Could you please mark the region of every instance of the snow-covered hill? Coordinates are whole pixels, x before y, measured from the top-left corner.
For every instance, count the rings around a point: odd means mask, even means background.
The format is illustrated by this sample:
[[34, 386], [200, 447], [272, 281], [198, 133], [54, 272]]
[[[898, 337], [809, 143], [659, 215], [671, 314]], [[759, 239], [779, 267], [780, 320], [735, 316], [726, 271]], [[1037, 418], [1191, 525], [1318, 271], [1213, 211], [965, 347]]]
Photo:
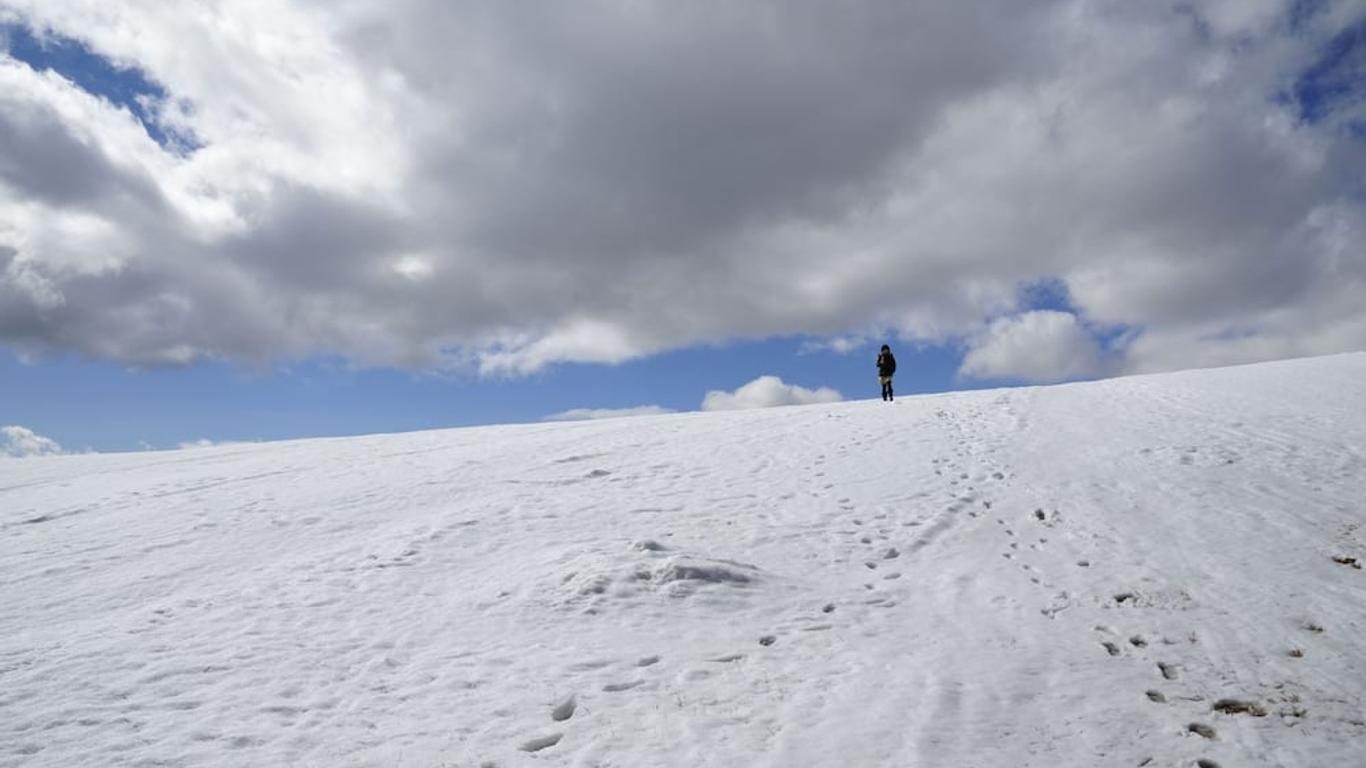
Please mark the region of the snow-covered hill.
[[0, 765], [9, 766], [982, 766], [1305, 766], [1366, 764], [1366, 503], [1366, 353], [1084, 384], [762, 410], [233, 446], [163, 453], [38, 458], [0, 461]]

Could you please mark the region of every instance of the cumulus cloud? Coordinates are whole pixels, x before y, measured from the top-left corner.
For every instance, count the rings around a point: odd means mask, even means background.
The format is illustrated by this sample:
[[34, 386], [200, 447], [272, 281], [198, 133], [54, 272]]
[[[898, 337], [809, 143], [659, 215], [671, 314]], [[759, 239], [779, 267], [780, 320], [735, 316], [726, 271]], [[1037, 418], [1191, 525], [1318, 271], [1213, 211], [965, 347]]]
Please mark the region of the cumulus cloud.
[[23, 426], [12, 425], [0, 427], [0, 455], [11, 457], [21, 457], [51, 455], [61, 454], [65, 452], [55, 440], [38, 434]]
[[[893, 334], [934, 343], [995, 337], [990, 319], [1029, 312], [1026, 286], [1045, 278], [1066, 286], [1081, 327], [1132, 328], [1132, 342], [1115, 351], [1117, 371], [1365, 348], [1366, 206], [1358, 192], [1366, 165], [1359, 66], [1366, 9], [1351, 0], [1194, 0], [1176, 5], [1075, 0], [988, 0], [984, 3], [756, 2], [526, 4], [437, 0], [385, 0], [152, 3], [129, 0], [0, 0], [0, 21], [80, 42], [115, 66], [136, 69], [161, 88], [136, 112], [0, 53], [0, 344], [25, 354], [72, 352], [135, 364], [180, 364], [204, 358], [251, 361], [329, 354], [356, 362], [520, 375], [563, 361], [613, 363], [696, 342], [801, 334], [838, 340]], [[160, 144], [153, 135], [193, 136], [192, 147]]]
[[1074, 314], [1059, 311], [1039, 310], [996, 320], [981, 334], [974, 338], [959, 371], [960, 375], [981, 379], [1021, 379], [1039, 382], [1048, 382], [1097, 376], [1103, 371], [1102, 352], [1091, 333], [1084, 329]]
[[544, 417], [543, 421], [566, 421], [595, 420], [625, 417], [664, 414], [673, 412], [672, 410], [655, 405], [646, 405], [633, 407], [614, 409], [595, 409], [583, 408], [571, 409]]
[[813, 390], [785, 383], [778, 376], [766, 375], [761, 376], [731, 392], [712, 390], [707, 392], [701, 405], [702, 411], [714, 411], [772, 407], [779, 406], [837, 402], [843, 400], [843, 396], [836, 390], [826, 387]]

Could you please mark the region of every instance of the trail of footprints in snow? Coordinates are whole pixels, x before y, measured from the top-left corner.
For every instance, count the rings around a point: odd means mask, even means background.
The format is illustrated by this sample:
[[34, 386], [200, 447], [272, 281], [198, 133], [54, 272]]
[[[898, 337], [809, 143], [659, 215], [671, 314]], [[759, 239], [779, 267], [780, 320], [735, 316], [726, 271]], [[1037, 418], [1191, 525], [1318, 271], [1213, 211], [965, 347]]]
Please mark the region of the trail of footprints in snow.
[[[545, 733], [522, 742], [518, 747], [520, 751], [532, 753], [553, 747], [560, 743], [566, 735], [564, 730]], [[579, 698], [577, 694], [571, 694], [558, 702], [550, 711], [550, 720], [555, 723], [567, 723], [579, 710]], [[620, 693], [645, 685], [646, 681], [638, 678], [630, 680], [605, 684], [601, 689], [603, 693]], [[610, 666], [612, 661], [592, 661], [572, 666], [572, 671], [588, 671], [600, 669]], [[638, 659], [633, 665], [638, 668], [650, 667], [658, 663], [661, 657], [656, 654]], [[736, 661], [744, 657], [741, 653], [709, 660], [715, 662], [725, 662]]]
[[[1147, 660], [1151, 646], [1148, 634], [1130, 633], [1127, 638], [1113, 627], [1102, 624], [1094, 627], [1094, 631], [1102, 635], [1099, 645], [1109, 657], [1138, 656]], [[1157, 643], [1169, 651], [1160, 658], [1150, 661], [1158, 686], [1181, 682], [1184, 665], [1169, 658], [1183, 642], [1162, 636]], [[1266, 715], [1266, 710], [1257, 703], [1240, 699], [1219, 699], [1208, 710], [1228, 715], [1243, 714], [1260, 717]], [[1150, 703], [1166, 705], [1172, 702], [1203, 703], [1205, 698], [1197, 695], [1168, 694], [1157, 687], [1145, 689], [1144, 695]], [[1182, 734], [1213, 741], [1218, 739], [1217, 729], [1202, 719], [1192, 718], [1183, 729]], [[1051, 529], [1064, 523], [1063, 517], [1056, 509], [1049, 512], [1039, 507], [1026, 520], [1026, 525], [1041, 525]], [[1003, 518], [997, 518], [996, 522], [1010, 542], [1009, 551], [1002, 554], [1006, 560], [1016, 560], [1020, 538], [1012, 526]], [[1074, 604], [1066, 590], [1056, 593], [1054, 603], [1040, 611], [1051, 619]], [[1131, 607], [1140, 603], [1140, 596], [1134, 592], [1123, 592], [1110, 596], [1114, 607]], [[1031, 582], [1053, 590], [1052, 585], [1045, 583], [1036, 568], [1021, 562], [1021, 571], [1030, 576]], [[1196, 762], [1197, 768], [1222, 768], [1215, 761], [1203, 758]], [[1036, 536], [1037, 543], [1029, 545], [1031, 550], [1041, 550], [1048, 542], [1048, 536]], [[1195, 645], [1199, 643], [1198, 635], [1192, 631], [1185, 639], [1186, 644]], [[1078, 567], [1088, 568], [1092, 564], [1088, 558], [1076, 561]], [[1139, 762], [1139, 767], [1154, 764], [1150, 756]]]
[[[1155, 687], [1147, 688], [1143, 694], [1152, 704], [1165, 705], [1176, 703], [1199, 706], [1200, 714], [1192, 716], [1180, 733], [1184, 737], [1192, 736], [1211, 741], [1218, 740], [1218, 730], [1206, 720], [1211, 715], [1266, 717], [1269, 713], [1268, 708], [1253, 698], [1219, 698], [1206, 706], [1207, 698], [1198, 694], [1181, 694], [1170, 691], [1171, 685], [1187, 682], [1184, 673], [1187, 665], [1171, 657], [1181, 655], [1180, 649], [1200, 645], [1199, 633], [1192, 631], [1182, 640], [1160, 635], [1156, 643], [1164, 650], [1154, 659], [1148, 650], [1153, 647], [1148, 635], [1142, 633], [1130, 634], [1126, 641], [1123, 634], [1112, 626], [1101, 624], [1092, 629], [1103, 636], [1100, 645], [1110, 657], [1118, 658], [1128, 656], [1138, 657], [1151, 665]], [[1284, 720], [1297, 721], [1307, 715], [1297, 696], [1291, 694], [1277, 713]], [[1137, 606], [1142, 608], [1161, 607], [1143, 603], [1142, 596], [1134, 592], [1121, 592], [1110, 597], [1113, 607]], [[1325, 630], [1314, 622], [1304, 622], [1301, 629], [1312, 634], [1319, 634]], [[1221, 768], [1215, 761], [1203, 758], [1196, 761], [1197, 768]], [[1287, 652], [1291, 658], [1303, 657], [1302, 649], [1294, 648]], [[1139, 766], [1152, 765], [1155, 759], [1148, 757], [1139, 762]]]
[[[1007, 550], [1001, 554], [1005, 560], [1017, 563], [1020, 571], [1032, 583], [1052, 593], [1048, 604], [1039, 610], [1050, 620], [1076, 603], [1069, 592], [1046, 580], [1044, 573], [1035, 566], [1020, 559], [1021, 545], [1025, 539], [1033, 539], [1027, 543], [1027, 549], [1036, 552], [1044, 552], [1050, 540], [1050, 532], [1065, 523], [1064, 518], [1056, 509], [1047, 512], [1039, 506], [1018, 525], [1019, 530], [1025, 532], [1023, 536], [1017, 533], [1016, 527], [1000, 516], [994, 519], [1008, 542]], [[1091, 567], [1090, 559], [1083, 559], [1076, 562], [1077, 567]]]
[[[983, 471], [979, 465], [975, 474], [964, 470], [949, 457], [938, 457], [930, 461], [936, 475], [949, 477], [949, 495], [951, 500], [936, 514], [926, 518], [902, 521], [900, 526], [918, 529], [918, 536], [903, 549], [888, 545], [892, 529], [886, 526], [887, 514], [874, 514], [873, 519], [885, 523], [874, 532], [859, 533], [859, 544], [875, 548], [874, 556], [863, 560], [863, 565], [867, 570], [874, 571], [905, 554], [912, 554], [932, 543], [956, 523], [962, 523], [961, 517], [964, 512], [971, 518], [976, 518], [993, 507], [993, 501], [983, 498], [975, 484], [984, 482], [1006, 480], [1006, 474], [998, 468], [990, 467]], [[863, 601], [867, 605], [886, 608], [896, 606], [897, 600], [885, 595], [878, 595]], [[839, 498], [837, 502], [842, 512], [853, 512], [855, 508], [849, 498]], [[890, 571], [882, 577], [882, 581], [894, 581], [902, 577], [901, 571]], [[960, 460], [970, 458], [967, 452], [960, 449], [954, 452]], [[866, 522], [860, 518], [850, 518], [853, 525], [862, 527]], [[864, 583], [865, 590], [875, 590], [875, 583]], [[965, 489], [957, 487], [964, 482], [969, 483]], [[960, 446], [967, 441], [959, 439]], [[922, 498], [930, 494], [919, 494]]]
[[[894, 529], [888, 513], [878, 513], [871, 516], [872, 526], [867, 526], [863, 518], [849, 517], [860, 545], [875, 548], [875, 557], [863, 560], [863, 568], [874, 571], [930, 544], [956, 522], [963, 512], [973, 519], [992, 507], [992, 501], [982, 499], [972, 483], [964, 490], [956, 488], [963, 482], [978, 483], [990, 480], [1000, 481], [1006, 478], [1005, 473], [993, 468], [976, 476], [954, 466], [949, 458], [934, 459], [936, 475], [950, 474], [949, 489], [952, 499], [939, 513], [928, 518], [903, 521], [900, 526], [917, 529], [918, 536], [902, 549], [890, 543]], [[565, 738], [566, 732], [562, 730], [545, 733], [525, 741], [518, 747], [521, 751], [533, 753], [556, 746]], [[579, 710], [578, 695], [570, 695], [556, 703], [549, 714], [553, 723], [568, 723]], [[834, 629], [834, 624], [803, 616], [795, 632], [819, 632]], [[647, 682], [639, 678], [603, 685], [602, 693], [620, 693], [644, 686]], [[877, 594], [861, 601], [864, 605], [890, 609], [898, 604], [889, 594]], [[747, 657], [742, 653], [730, 653], [707, 658], [702, 661], [719, 664], [735, 663]], [[857, 510], [850, 497], [840, 497], [835, 501], [841, 513], [849, 515]], [[760, 647], [771, 647], [779, 641], [778, 634], [764, 634], [757, 639]], [[648, 656], [636, 662], [638, 668], [650, 667], [660, 661], [660, 656]], [[837, 602], [827, 602], [819, 610], [824, 615], [834, 614]], [[889, 571], [882, 576], [883, 581], [895, 581], [903, 575], [898, 571]], [[607, 667], [610, 661], [580, 665], [583, 670]], [[695, 670], [685, 675], [709, 675], [703, 670]], [[864, 590], [875, 590], [875, 584], [864, 583]], [[961, 459], [969, 458], [964, 450], [955, 453]], [[825, 463], [824, 455], [817, 458], [817, 465]]]
[[[1094, 631], [1102, 635], [1098, 645], [1112, 658], [1137, 657], [1151, 665], [1155, 685], [1142, 693], [1149, 702], [1161, 705], [1199, 705], [1200, 712], [1193, 715], [1180, 732], [1182, 736], [1214, 741], [1219, 739], [1217, 727], [1206, 721], [1211, 715], [1264, 717], [1269, 714], [1268, 706], [1251, 698], [1219, 698], [1210, 704], [1204, 696], [1172, 692], [1171, 686], [1191, 683], [1185, 676], [1187, 665], [1180, 660], [1182, 650], [1199, 644], [1199, 635], [1192, 631], [1182, 640], [1160, 635], [1155, 642], [1145, 633], [1131, 633], [1127, 636], [1110, 626], [1102, 624], [1094, 627]], [[1170, 608], [1138, 592], [1127, 591], [1107, 596], [1111, 608]], [[1289, 693], [1276, 714], [1286, 721], [1296, 721], [1308, 715], [1297, 696]], [[1022, 526], [1041, 525], [1051, 529], [1065, 522], [1056, 509], [1046, 513], [1043, 508], [1036, 508]], [[1022, 538], [1005, 518], [996, 518], [996, 523], [1011, 545], [1002, 557], [1016, 561]], [[1066, 591], [1059, 591], [1053, 604], [1041, 611], [1050, 618], [1074, 604]], [[1020, 562], [1020, 569], [1036, 584], [1052, 589], [1035, 567]], [[1303, 621], [1300, 627], [1311, 636], [1321, 634], [1326, 630], [1313, 621]], [[1221, 768], [1217, 762], [1203, 757], [1195, 762], [1198, 768]], [[1030, 549], [1041, 551], [1048, 542], [1048, 536], [1036, 536], [1037, 543], [1029, 545]], [[1303, 658], [1303, 648], [1291, 648], [1285, 652], [1292, 658]], [[1088, 558], [1076, 561], [1078, 567], [1089, 568], [1092, 564]], [[1138, 762], [1139, 766], [1151, 765], [1155, 760], [1150, 757]], [[1152, 652], [1161, 647], [1161, 654]]]

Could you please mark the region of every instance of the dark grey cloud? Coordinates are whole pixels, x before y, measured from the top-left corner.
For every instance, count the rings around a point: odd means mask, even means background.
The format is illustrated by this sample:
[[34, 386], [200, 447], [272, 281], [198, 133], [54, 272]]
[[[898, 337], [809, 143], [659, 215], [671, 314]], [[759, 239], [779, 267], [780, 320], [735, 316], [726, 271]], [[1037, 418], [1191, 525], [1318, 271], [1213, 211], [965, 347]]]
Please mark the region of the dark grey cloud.
[[92, 206], [124, 206], [154, 215], [161, 211], [163, 201], [154, 180], [119, 167], [105, 154], [103, 148], [50, 109], [7, 109], [0, 112], [0, 146], [5, 148], [0, 154], [0, 181], [24, 199], [50, 206], [70, 209]]

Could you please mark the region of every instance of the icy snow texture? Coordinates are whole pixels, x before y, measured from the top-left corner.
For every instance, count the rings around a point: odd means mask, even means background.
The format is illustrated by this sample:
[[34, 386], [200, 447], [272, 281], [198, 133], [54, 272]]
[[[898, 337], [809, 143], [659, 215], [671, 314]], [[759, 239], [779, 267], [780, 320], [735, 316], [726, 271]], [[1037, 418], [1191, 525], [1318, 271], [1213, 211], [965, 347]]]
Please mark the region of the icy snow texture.
[[1366, 354], [1061, 386], [734, 412], [204, 448], [191, 452], [29, 458], [0, 462], [0, 766], [360, 766], [597, 765], [919, 766], [1273, 765], [1359, 765], [1366, 736], [1366, 574], [1351, 565], [1366, 560]]

